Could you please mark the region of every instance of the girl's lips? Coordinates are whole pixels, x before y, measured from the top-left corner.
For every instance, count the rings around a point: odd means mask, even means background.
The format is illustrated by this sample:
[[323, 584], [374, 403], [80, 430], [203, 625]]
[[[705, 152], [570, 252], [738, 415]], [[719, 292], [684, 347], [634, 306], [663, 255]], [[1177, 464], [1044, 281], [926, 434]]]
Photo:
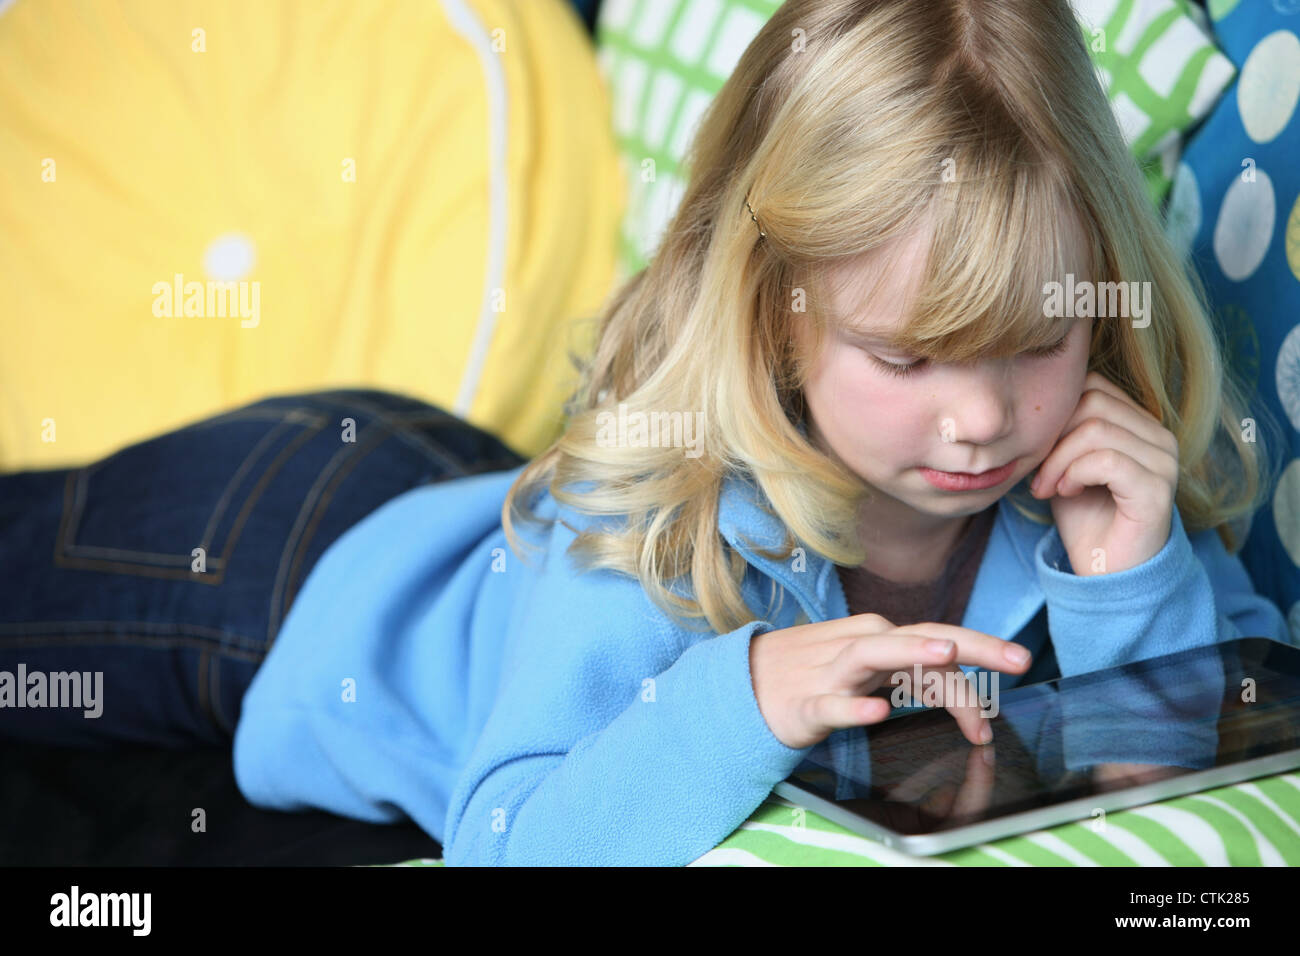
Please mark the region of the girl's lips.
[[924, 467], [918, 469], [928, 482], [941, 490], [956, 491], [983, 490], [1001, 484], [1011, 476], [1015, 468], [1015, 459], [1003, 466], [977, 474], [940, 471]]

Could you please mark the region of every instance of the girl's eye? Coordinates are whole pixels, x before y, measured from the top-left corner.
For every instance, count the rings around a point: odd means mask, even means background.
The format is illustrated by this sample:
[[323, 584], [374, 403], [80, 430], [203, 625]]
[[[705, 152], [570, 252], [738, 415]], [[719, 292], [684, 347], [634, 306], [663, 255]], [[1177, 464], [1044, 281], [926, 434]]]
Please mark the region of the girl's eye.
[[880, 359], [874, 355], [870, 355], [873, 361], [883, 370], [893, 375], [900, 376], [905, 376], [911, 374], [916, 369], [924, 365], [926, 360], [922, 359], [910, 364], [902, 365], [890, 362]]
[[1036, 357], [1049, 357], [1057, 355], [1061, 353], [1065, 350], [1069, 337], [1068, 331], [1064, 337], [1059, 341], [1053, 345], [1038, 349], [1029, 350], [1027, 354]]
[[[910, 364], [898, 364], [881, 359], [874, 355], [867, 353], [871, 358], [881, 369], [889, 374], [901, 377], [909, 375], [926, 364], [926, 360], [922, 359]], [[1036, 358], [1045, 358], [1061, 354], [1066, 349], [1070, 333], [1067, 332], [1057, 343], [1043, 348], [1029, 350], [1025, 353]]]

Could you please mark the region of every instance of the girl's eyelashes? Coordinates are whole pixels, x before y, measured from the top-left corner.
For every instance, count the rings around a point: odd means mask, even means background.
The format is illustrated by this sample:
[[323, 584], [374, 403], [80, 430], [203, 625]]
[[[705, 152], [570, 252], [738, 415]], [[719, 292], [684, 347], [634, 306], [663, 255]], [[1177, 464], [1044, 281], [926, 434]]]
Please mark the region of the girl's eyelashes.
[[900, 376], [905, 376], [911, 374], [919, 367], [924, 365], [926, 361], [923, 359], [908, 365], [901, 365], [893, 363], [880, 359], [871, 353], [867, 353], [874, 363], [883, 370], [893, 375]]
[[[910, 364], [902, 365], [886, 361], [868, 352], [869, 356], [877, 366], [889, 374], [901, 377], [912, 374], [918, 369], [926, 365], [927, 360], [922, 359]], [[1066, 348], [1069, 337], [1069, 331], [1057, 343], [1043, 348], [1027, 350], [1025, 354], [1037, 358], [1046, 358], [1061, 354]]]
[[1029, 350], [1028, 354], [1035, 357], [1049, 357], [1057, 355], [1064, 351], [1068, 342], [1069, 336], [1069, 331], [1058, 342], [1050, 346], [1034, 350]]

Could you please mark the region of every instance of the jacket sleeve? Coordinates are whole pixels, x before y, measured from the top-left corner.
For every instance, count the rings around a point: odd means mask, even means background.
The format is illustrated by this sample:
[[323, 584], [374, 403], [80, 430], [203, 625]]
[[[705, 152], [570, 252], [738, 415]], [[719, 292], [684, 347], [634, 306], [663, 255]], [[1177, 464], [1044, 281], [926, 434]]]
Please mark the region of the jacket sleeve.
[[1170, 536], [1161, 551], [1142, 564], [1119, 572], [1081, 577], [1074, 574], [1056, 527], [1043, 536], [1034, 554], [1038, 578], [1046, 598], [1048, 629], [1062, 676], [1069, 676], [1241, 637], [1266, 637], [1294, 645], [1286, 620], [1274, 602], [1256, 593], [1240, 559], [1226, 551], [1216, 531], [1208, 528], [1189, 539], [1176, 506], [1172, 513]]
[[[552, 588], [546, 600], [529, 603], [491, 715], [449, 802], [443, 854], [447, 865], [684, 865], [700, 857], [734, 831], [809, 752], [788, 748], [771, 733], [756, 703], [749, 670], [749, 640], [774, 626], [759, 620], [720, 636], [703, 636], [682, 651], [682, 634], [625, 596], [621, 601], [597, 588], [577, 600], [572, 585], [566, 590]], [[644, 604], [651, 606], [635, 582], [629, 583]]]

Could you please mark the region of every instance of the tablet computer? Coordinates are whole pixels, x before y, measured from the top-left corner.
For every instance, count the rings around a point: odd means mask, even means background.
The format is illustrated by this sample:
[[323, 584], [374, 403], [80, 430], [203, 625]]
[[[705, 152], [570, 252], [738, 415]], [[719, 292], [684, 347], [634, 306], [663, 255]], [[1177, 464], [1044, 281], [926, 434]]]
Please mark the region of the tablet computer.
[[[1300, 767], [1300, 649], [1268, 638], [1242, 638], [1089, 673], [988, 693], [998, 685], [987, 679], [976, 701], [994, 729], [993, 743], [979, 747], [966, 740], [952, 715], [942, 707], [910, 708], [874, 725], [837, 730], [816, 746], [776, 793], [852, 830], [909, 854], [929, 855], [1077, 820], [1104, 819], [1104, 813]], [[920, 687], [911, 690], [912, 698], [927, 702]]]

